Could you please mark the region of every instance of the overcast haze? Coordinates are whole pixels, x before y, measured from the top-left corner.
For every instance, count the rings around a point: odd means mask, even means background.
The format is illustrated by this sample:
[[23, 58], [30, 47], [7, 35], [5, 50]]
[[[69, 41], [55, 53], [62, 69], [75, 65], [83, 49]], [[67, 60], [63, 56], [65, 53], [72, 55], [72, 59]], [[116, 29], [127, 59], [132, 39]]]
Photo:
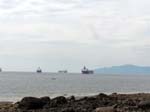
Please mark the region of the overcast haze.
[[99, 67], [116, 65], [127, 64], [150, 65], [150, 6], [150, 0], [0, 0], [0, 65], [4, 70], [23, 71], [34, 71], [39, 66], [45, 71], [56, 71], [60, 69], [67, 69], [73, 72], [78, 72], [85, 65], [92, 69]]

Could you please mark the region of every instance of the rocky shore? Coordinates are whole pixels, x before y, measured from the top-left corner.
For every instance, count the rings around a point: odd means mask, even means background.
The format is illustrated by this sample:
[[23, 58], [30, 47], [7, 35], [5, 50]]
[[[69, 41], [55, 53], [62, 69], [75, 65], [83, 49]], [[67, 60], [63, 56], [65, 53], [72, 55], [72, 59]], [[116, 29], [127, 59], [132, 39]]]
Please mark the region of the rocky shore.
[[99, 95], [91, 96], [86, 97], [78, 98], [74, 96], [68, 97], [61, 96], [51, 99], [48, 97], [47, 96], [39, 98], [31, 97], [25, 97], [20, 101], [15, 103], [9, 102], [0, 102], [0, 112], [150, 112], [150, 94], [143, 93], [135, 94], [120, 94], [114, 93], [110, 95], [105, 95], [107, 94], [100, 93]]

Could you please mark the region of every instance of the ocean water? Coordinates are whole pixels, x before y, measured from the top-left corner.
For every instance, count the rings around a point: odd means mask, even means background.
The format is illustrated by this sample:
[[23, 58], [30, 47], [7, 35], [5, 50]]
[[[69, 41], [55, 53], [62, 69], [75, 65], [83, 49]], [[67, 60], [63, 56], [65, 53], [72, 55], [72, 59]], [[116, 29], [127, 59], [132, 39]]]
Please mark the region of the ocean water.
[[54, 97], [60, 95], [68, 96], [73, 95], [80, 96], [97, 94], [102, 92], [105, 93], [109, 94], [114, 92], [123, 93], [131, 93], [146, 92], [150, 92], [150, 75], [116, 75], [92, 74], [90, 75], [70, 73], [66, 74], [56, 73], [39, 73], [19, 72], [1, 72], [0, 75], [0, 101], [17, 101], [24, 97], [25, 96], [37, 96], [35, 97], [47, 96]]

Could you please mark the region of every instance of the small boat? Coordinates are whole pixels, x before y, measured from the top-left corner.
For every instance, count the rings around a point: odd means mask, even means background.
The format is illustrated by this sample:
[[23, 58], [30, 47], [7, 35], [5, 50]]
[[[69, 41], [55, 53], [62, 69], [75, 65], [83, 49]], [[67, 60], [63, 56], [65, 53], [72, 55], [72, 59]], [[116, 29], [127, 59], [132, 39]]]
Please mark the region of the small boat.
[[36, 72], [38, 73], [42, 73], [42, 70], [39, 66]]
[[0, 72], [2, 72], [2, 68], [0, 68]]
[[58, 73], [68, 73], [68, 71], [66, 70], [59, 70]]
[[82, 74], [93, 74], [95, 72], [92, 70], [90, 70], [84, 66], [82, 70], [81, 69]]

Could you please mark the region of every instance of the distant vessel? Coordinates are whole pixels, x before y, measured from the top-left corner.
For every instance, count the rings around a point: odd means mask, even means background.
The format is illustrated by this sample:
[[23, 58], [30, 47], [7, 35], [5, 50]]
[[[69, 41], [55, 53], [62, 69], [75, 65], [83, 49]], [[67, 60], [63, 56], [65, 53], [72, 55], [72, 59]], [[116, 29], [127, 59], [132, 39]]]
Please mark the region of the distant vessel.
[[0, 72], [2, 72], [2, 68], [0, 68]]
[[85, 67], [81, 70], [82, 74], [93, 74], [95, 72], [92, 70], [90, 70], [84, 66]]
[[39, 66], [36, 72], [38, 73], [42, 73], [42, 70]]
[[68, 73], [68, 71], [66, 70], [59, 70], [58, 73]]

